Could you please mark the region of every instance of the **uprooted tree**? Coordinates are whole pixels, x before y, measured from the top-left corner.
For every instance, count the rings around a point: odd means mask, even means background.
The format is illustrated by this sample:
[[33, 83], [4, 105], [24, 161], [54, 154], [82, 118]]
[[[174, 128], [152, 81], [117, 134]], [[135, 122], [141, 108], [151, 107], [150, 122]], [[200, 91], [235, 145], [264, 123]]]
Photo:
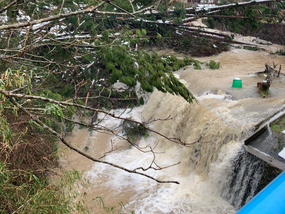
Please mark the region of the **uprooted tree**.
[[281, 69], [281, 65], [279, 65], [279, 69], [278, 71], [274, 68], [276, 68], [278, 64], [276, 66], [273, 62], [273, 66], [270, 66], [267, 62], [265, 65], [265, 70], [262, 72], [257, 72], [257, 74], [263, 73], [261, 74], [266, 74], [266, 77], [264, 81], [263, 82], [259, 82], [257, 83], [257, 87], [260, 93], [264, 96], [264, 93], [267, 94], [272, 83], [274, 76], [279, 77], [280, 75]]
[[[152, 131], [145, 122], [140, 122], [111, 113], [105, 109], [131, 107], [144, 103], [143, 97], [138, 97], [136, 90], [150, 92], [155, 88], [161, 91], [179, 95], [189, 102], [196, 100], [183, 84], [173, 75], [172, 71], [189, 64], [198, 63], [194, 60], [187, 58], [181, 61], [173, 56], [162, 58], [138, 49], [136, 47], [149, 41], [145, 29], [130, 27], [122, 17], [135, 17], [150, 8], [138, 9], [145, 5], [138, 2], [124, 1], [21, 1], [1, 1], [0, 6], [1, 15], [0, 40], [0, 66], [1, 70], [0, 83], [0, 131], [1, 135], [0, 146], [0, 190], [0, 209], [4, 212], [32, 212], [34, 208], [39, 212], [70, 212], [64, 200], [59, 196], [53, 200], [47, 200], [44, 205], [37, 203], [44, 197], [51, 197], [54, 193], [49, 183], [45, 180], [41, 182], [39, 178], [45, 177], [56, 163], [56, 146], [54, 136], [69, 148], [94, 161], [147, 177], [161, 183], [179, 183], [175, 181], [163, 181], [145, 174], [141, 169], [128, 169], [120, 166], [120, 163], [110, 163], [99, 157], [93, 157], [78, 149], [65, 140], [64, 133], [72, 130], [75, 123], [98, 131], [118, 134], [99, 123], [95, 116], [98, 112], [123, 121], [127, 121], [144, 130]], [[121, 139], [125, 140], [141, 151], [154, 153], [154, 158], [148, 169], [155, 169], [159, 170], [168, 166], [160, 167], [155, 161], [155, 154], [151, 147], [141, 148], [132, 142], [128, 137], [117, 135]], [[93, 123], [83, 122], [72, 119], [72, 115], [87, 112], [94, 117]], [[114, 91], [112, 86], [118, 82], [124, 83], [124, 91]], [[62, 205], [62, 211], [55, 211], [53, 203]], [[171, 141], [187, 146], [178, 139], [170, 138], [163, 136]], [[151, 3], [145, 0], [145, 4]]]
[[[155, 154], [152, 148], [148, 147], [144, 149], [133, 143], [130, 138], [121, 136], [104, 126], [96, 118], [96, 114], [101, 113], [128, 122], [140, 130], [155, 132], [147, 126], [152, 121], [140, 122], [111, 113], [107, 109], [132, 107], [143, 103], [144, 99], [137, 92], [152, 92], [155, 87], [161, 91], [182, 96], [188, 103], [196, 99], [180, 81], [171, 72], [190, 64], [199, 69], [199, 61], [187, 58], [180, 60], [173, 56], [168, 56], [161, 58], [156, 54], [151, 54], [139, 48], [145, 45], [154, 44], [171, 43], [177, 29], [184, 32], [180, 41], [180, 36], [175, 39], [181, 47], [185, 47], [191, 50], [203, 43], [205, 47], [200, 54], [217, 53], [213, 42], [222, 49], [232, 40], [227, 36], [211, 33], [212, 40], [208, 40], [209, 32], [181, 25], [187, 11], [182, 3], [176, 2], [175, 7], [171, 8], [167, 1], [137, 0], [121, 1], [76, 0], [72, 1], [58, 0], [35, 1], [17, 0], [12, 1], [2, 0], [0, 4], [0, 66], [1, 70], [0, 83], [0, 132], [1, 136], [0, 145], [0, 171], [6, 175], [0, 178], [1, 191], [0, 198], [0, 208], [8, 212], [19, 212], [35, 203], [34, 197], [27, 199], [25, 194], [33, 192], [39, 195], [36, 189], [32, 187], [36, 184], [40, 185], [37, 178], [43, 176], [49, 171], [48, 167], [56, 164], [56, 159], [52, 154], [57, 151], [53, 143], [52, 135], [59, 139], [69, 148], [94, 161], [113, 166], [129, 172], [142, 175], [161, 183], [179, 183], [175, 181], [163, 181], [144, 173], [139, 169], [129, 169], [122, 167], [117, 163], [110, 163], [99, 157], [93, 157], [69, 144], [64, 137], [64, 133], [71, 130], [75, 123], [99, 131], [109, 132], [126, 141], [143, 152], [152, 152], [154, 158], [149, 167], [142, 170], [153, 169], [159, 170], [168, 166], [159, 166], [155, 161]], [[93, 119], [92, 123], [85, 123], [72, 119], [72, 115], [87, 112]], [[173, 142], [185, 146], [189, 146], [178, 139], [156, 133]], [[120, 91], [114, 90], [113, 85], [119, 82], [124, 84], [124, 90]], [[208, 11], [201, 12], [193, 11], [200, 16], [207, 15]], [[36, 210], [47, 209], [51, 206], [42, 206]], [[216, 40], [222, 36], [222, 41], [219, 45]], [[19, 202], [20, 196], [25, 203]]]

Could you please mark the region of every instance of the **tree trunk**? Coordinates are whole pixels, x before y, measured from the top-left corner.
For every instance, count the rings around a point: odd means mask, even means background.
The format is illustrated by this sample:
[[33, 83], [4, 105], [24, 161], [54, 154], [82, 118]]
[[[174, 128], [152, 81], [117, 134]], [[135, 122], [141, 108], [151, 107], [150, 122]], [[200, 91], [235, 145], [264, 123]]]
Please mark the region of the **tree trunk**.
[[270, 67], [267, 63], [265, 64], [266, 70], [265, 68], [265, 73], [267, 73], [266, 79], [261, 83], [262, 82], [258, 82], [257, 85], [258, 89], [262, 91], [268, 91], [273, 79], [274, 74], [275, 70], [271, 65]]

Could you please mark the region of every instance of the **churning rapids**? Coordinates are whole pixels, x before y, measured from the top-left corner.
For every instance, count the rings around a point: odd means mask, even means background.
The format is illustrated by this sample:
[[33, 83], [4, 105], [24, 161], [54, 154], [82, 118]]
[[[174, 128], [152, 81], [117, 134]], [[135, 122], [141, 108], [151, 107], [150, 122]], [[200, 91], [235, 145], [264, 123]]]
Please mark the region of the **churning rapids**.
[[[231, 198], [230, 194], [221, 198], [222, 193], [227, 186], [227, 182], [230, 178], [233, 162], [242, 148], [243, 141], [250, 133], [253, 126], [274, 113], [284, 107], [285, 91], [285, 76], [283, 75], [273, 80], [269, 97], [261, 98], [256, 89], [257, 82], [262, 82], [265, 77], [260, 77], [253, 73], [264, 70], [265, 62], [271, 64], [273, 62], [281, 64], [285, 61], [284, 57], [272, 55], [265, 51], [260, 52], [241, 49], [231, 48], [231, 50], [212, 57], [197, 58], [204, 63], [213, 60], [221, 63], [221, 68], [217, 70], [206, 69], [196, 70], [189, 66], [176, 72], [177, 77], [183, 82], [196, 97], [199, 102], [190, 104], [180, 97], [161, 93], [157, 91], [153, 92], [145, 105], [131, 111], [127, 110], [124, 114], [140, 121], [146, 121], [160, 118], [175, 117], [171, 120], [153, 122], [151, 126], [155, 130], [170, 137], [176, 137], [187, 143], [195, 142], [201, 137], [201, 142], [188, 147], [181, 146], [154, 135], [142, 139], [137, 143], [142, 146], [159, 144], [155, 147], [157, 163], [161, 166], [171, 165], [181, 161], [180, 164], [158, 171], [150, 170], [146, 173], [160, 180], [176, 180], [181, 184], [161, 184], [140, 175], [130, 174], [103, 164], [94, 163], [79, 155], [72, 152], [66, 152], [61, 159], [61, 164], [67, 169], [84, 170], [84, 175], [91, 183], [88, 189], [82, 187], [78, 189], [81, 193], [87, 192], [87, 201], [98, 196], [103, 197], [106, 205], [120, 207], [120, 201], [124, 202], [128, 214], [132, 209], [137, 213], [167, 213], [226, 214], [235, 213], [235, 208], [223, 198]], [[82, 149], [88, 147], [88, 154], [98, 157], [110, 150], [111, 143], [115, 146], [122, 146], [121, 148], [107, 155], [104, 160], [116, 163], [130, 169], [140, 166], [148, 167], [154, 157], [149, 153], [143, 153], [111, 136], [103, 133], [91, 132], [86, 129], [75, 128], [74, 132], [69, 135], [67, 140]], [[119, 122], [105, 117], [102, 122], [109, 127], [119, 127]], [[239, 89], [230, 88], [235, 77], [242, 79], [243, 87]], [[99, 205], [95, 204], [94, 213], [101, 213]], [[163, 54], [172, 54], [172, 52], [164, 50]], [[114, 111], [119, 115], [119, 110]], [[241, 189], [242, 183], [239, 183]]]

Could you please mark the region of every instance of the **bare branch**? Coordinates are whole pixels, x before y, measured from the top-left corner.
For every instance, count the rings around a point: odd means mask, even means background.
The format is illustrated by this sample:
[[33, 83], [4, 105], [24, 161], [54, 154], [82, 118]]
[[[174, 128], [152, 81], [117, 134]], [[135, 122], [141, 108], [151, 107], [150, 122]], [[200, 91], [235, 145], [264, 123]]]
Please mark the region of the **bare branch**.
[[96, 10], [107, 2], [103, 1], [96, 6], [92, 8], [88, 9], [82, 10], [77, 11], [64, 14], [60, 14], [43, 18], [28, 22], [19, 23], [7, 25], [4, 25], [0, 26], [0, 30], [8, 29], [19, 28], [30, 26], [37, 24], [38, 24], [51, 21], [54, 20], [68, 17], [76, 15], [91, 13], [96, 13]]
[[46, 125], [34, 115], [32, 114], [14, 100], [10, 98], [10, 102], [14, 104], [16, 107], [20, 109], [26, 114], [34, 121], [40, 125], [45, 129], [60, 139], [63, 144], [72, 150], [91, 160], [95, 162], [101, 163], [112, 166], [119, 169], [123, 170], [129, 173], [141, 175], [148, 178], [153, 180], [159, 183], [170, 183], [179, 184], [179, 182], [175, 181], [165, 181], [159, 180], [149, 175], [139, 172], [138, 172], [135, 170], [131, 170], [124, 167], [122, 167], [113, 163], [102, 160], [97, 159], [83, 152], [69, 144], [61, 135]]
[[6, 91], [6, 90], [0, 88], [0, 94], [1, 92], [4, 96], [9, 97], [16, 97], [20, 98], [33, 99], [37, 99], [57, 104], [62, 107], [64, 108], [66, 107], [59, 102], [55, 101], [55, 100], [43, 97], [36, 96], [23, 94], [14, 94], [14, 93], [10, 91]]
[[174, 119], [176, 116], [172, 117], [171, 116], [170, 114], [169, 116], [165, 118], [161, 118], [157, 119], [155, 118], [151, 120], [148, 120], [150, 121], [143, 123], [145, 124], [154, 123], [152, 122], [161, 121], [165, 121]]
[[62, 3], [59, 13], [60, 14], [61, 14], [65, 1], [66, 0], [63, 0]]
[[150, 5], [152, 6], [147, 7], [135, 12], [136, 13], [131, 13], [134, 14], [138, 14], [148, 10], [151, 10], [154, 6], [155, 5]]
[[21, 28], [29, 26], [31, 26], [42, 23], [64, 18], [76, 15], [92, 13], [96, 14], [107, 15], [129, 15], [133, 16], [140, 13], [150, 9], [154, 6], [151, 6], [135, 12], [133, 13], [126, 12], [124, 13], [113, 12], [101, 11], [96, 10], [107, 2], [110, 3], [112, 2], [108, 1], [104, 1], [92, 8], [81, 10], [64, 14], [60, 14], [39, 19], [28, 22], [17, 23], [13, 24], [5, 25], [0, 26], [0, 30], [9, 29]]
[[17, 88], [11, 91], [13, 93], [24, 89], [27, 88], [27, 85], [25, 85], [19, 88]]
[[134, 171], [139, 170], [146, 171], [150, 169], [156, 170], [160, 170], [164, 169], [177, 165], [181, 163], [180, 161], [174, 164], [163, 167], [160, 167], [155, 161], [156, 158], [155, 154], [156, 154], [150, 146], [147, 146], [150, 148], [153, 155], [153, 157], [152, 161], [148, 167], [147, 168], [139, 167], [133, 170], [136, 170]]
[[4, 12], [5, 11], [12, 6], [18, 2], [18, 0], [15, 0], [11, 2], [7, 5], [0, 9], [0, 13]]
[[[112, 113], [96, 108], [91, 107], [69, 102], [63, 101], [55, 101], [55, 100], [43, 97], [31, 95], [21, 94], [16, 94], [5, 90], [0, 88], [0, 93], [1, 93], [8, 97], [14, 97], [30, 99], [37, 99], [45, 101], [52, 103], [54, 103], [64, 108], [67, 108], [64, 106], [73, 106], [88, 110], [100, 112], [110, 116], [114, 118], [131, 122], [138, 124], [147, 130], [160, 136], [172, 142], [188, 147], [200, 142], [201, 138], [194, 142], [190, 143], [186, 143], [181, 140], [182, 139], [176, 138], [172, 138], [162, 134], [161, 133], [147, 127], [146, 124], [142, 123], [139, 122], [130, 118], [122, 118], [121, 115], [116, 115]], [[133, 145], [136, 146], [132, 142], [128, 141]], [[125, 137], [124, 140], [128, 140]], [[111, 132], [114, 134], [116, 133]]]
[[[246, 19], [250, 18], [245, 16], [231, 15], [207, 15], [207, 17], [211, 17], [222, 18], [242, 19]], [[268, 19], [272, 20], [276, 18], [270, 17], [255, 17], [252, 19]]]
[[212, 15], [215, 12], [220, 12], [220, 10], [228, 8], [238, 7], [243, 6], [249, 5], [262, 4], [266, 4], [272, 2], [281, 2], [284, 0], [258, 0], [260, 1], [250, 0], [252, 1], [244, 2], [236, 2], [231, 4], [223, 5], [219, 5], [214, 7], [208, 8], [202, 8], [199, 10], [195, 10], [194, 8], [190, 8], [186, 9], [187, 13], [190, 13], [201, 12], [205, 14], [202, 16], [207, 16], [207, 13], [210, 12], [211, 12]]
[[106, 157], [106, 155], [110, 153], [119, 149], [120, 147], [121, 149], [121, 146], [116, 148], [115, 149], [112, 141], [111, 139], [111, 150], [110, 150], [106, 152], [100, 157], [97, 159], [101, 159], [105, 157]]
[[132, 8], [133, 12], [135, 12], [135, 10], [132, 2], [135, 0], [129, 0], [129, 2]]
[[108, 3], [122, 11], [129, 15], [133, 17], [135, 17], [135, 16], [122, 8], [116, 5], [111, 2], [108, 2]]
[[281, 65], [280, 64], [279, 70], [277, 76], [278, 78], [280, 75], [281, 69]]

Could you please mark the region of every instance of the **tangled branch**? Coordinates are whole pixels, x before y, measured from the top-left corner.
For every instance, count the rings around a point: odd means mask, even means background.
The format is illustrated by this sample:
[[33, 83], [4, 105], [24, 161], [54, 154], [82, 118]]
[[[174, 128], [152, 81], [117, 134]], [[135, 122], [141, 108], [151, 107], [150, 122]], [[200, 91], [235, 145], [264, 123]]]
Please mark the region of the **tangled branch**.
[[[41, 18], [36, 20], [19, 23], [4, 25], [0, 26], [0, 30], [11, 29], [21, 28], [38, 24], [49, 22], [54, 20], [58, 20], [64, 18], [77, 15], [93, 13], [93, 14], [108, 15], [115, 15], [126, 16], [130, 16], [130, 15], [134, 17], [134, 15], [138, 14], [151, 9], [154, 6], [147, 7], [132, 13], [130, 13], [124, 10], [126, 12], [116, 12], [98, 11], [97, 9], [106, 3], [112, 4], [111, 3], [111, 1], [104, 1], [91, 8], [63, 14], [61, 13], [60, 13], [57, 15], [50, 16], [45, 18]], [[122, 8], [119, 9], [123, 10]]]
[[[102, 157], [98, 159], [91, 156], [81, 151], [70, 144], [68, 143], [62, 135], [54, 130], [50, 127], [45, 124], [36, 116], [29, 111], [12, 98], [15, 97], [22, 97], [35, 99], [39, 99], [59, 104], [64, 105], [61, 103], [67, 103], [65, 102], [60, 102], [54, 101], [54, 100], [41, 97], [34, 96], [28, 95], [30, 96], [26, 96], [22, 94], [15, 94], [10, 91], [10, 92], [7, 91], [3, 89], [0, 89], [0, 93], [1, 93], [6, 97], [8, 98], [11, 103], [19, 109], [21, 110], [27, 115], [35, 122], [41, 126], [59, 139], [60, 139], [63, 144], [72, 150], [89, 159], [93, 161], [115, 167], [116, 168], [120, 169], [129, 173], [136, 174], [146, 177], [155, 181], [159, 183], [170, 183], [179, 184], [179, 182], [177, 181], [163, 181], [155, 178], [149, 175], [136, 171], [140, 168], [138, 168], [131, 170], [113, 163], [102, 160], [101, 159]], [[153, 164], [157, 166], [153, 158], [153, 160], [151, 164], [147, 169], [141, 168], [142, 170], [145, 171], [150, 168], [158, 170], [159, 168], [157, 168], [153, 167]], [[108, 113], [109, 115], [119, 119], [124, 119], [119, 116], [116, 116], [113, 114]], [[154, 157], [155, 159], [155, 154], [152, 149], [149, 150], [151, 150]], [[166, 168], [171, 166], [166, 166], [168, 167], [160, 167], [160, 170], [161, 169]], [[129, 140], [124, 138], [126, 140], [131, 143]], [[175, 165], [179, 164], [180, 163], [176, 163]], [[80, 105], [79, 105], [81, 107], [85, 107]], [[107, 112], [102, 111], [102, 112], [107, 113]], [[15, 90], [18, 91], [19, 89]]]
[[[172, 142], [188, 147], [196, 143], [199, 143], [201, 139], [198, 140], [192, 143], [186, 143], [181, 140], [182, 139], [176, 138], [171, 138], [166, 136], [161, 133], [154, 130], [146, 126], [147, 123], [151, 123], [153, 121], [149, 121], [146, 123], [141, 123], [137, 121], [130, 118], [126, 118], [122, 117], [122, 114], [118, 115], [116, 115], [113, 113], [108, 112], [101, 109], [91, 107], [65, 101], [56, 101], [52, 99], [39, 96], [30, 95], [22, 94], [17, 94], [10, 92], [12, 91], [7, 91], [3, 89], [0, 89], [0, 93], [1, 93], [8, 97], [13, 97], [31, 99], [36, 99], [45, 101], [56, 104], [63, 108], [66, 108], [66, 106], [71, 106], [78, 107], [83, 109], [92, 111], [105, 114], [117, 119], [124, 120], [126, 121], [135, 123], [142, 126], [147, 130], [156, 134]], [[159, 119], [154, 119], [153, 122], [158, 120]], [[168, 117], [171, 118], [171, 116]]]

